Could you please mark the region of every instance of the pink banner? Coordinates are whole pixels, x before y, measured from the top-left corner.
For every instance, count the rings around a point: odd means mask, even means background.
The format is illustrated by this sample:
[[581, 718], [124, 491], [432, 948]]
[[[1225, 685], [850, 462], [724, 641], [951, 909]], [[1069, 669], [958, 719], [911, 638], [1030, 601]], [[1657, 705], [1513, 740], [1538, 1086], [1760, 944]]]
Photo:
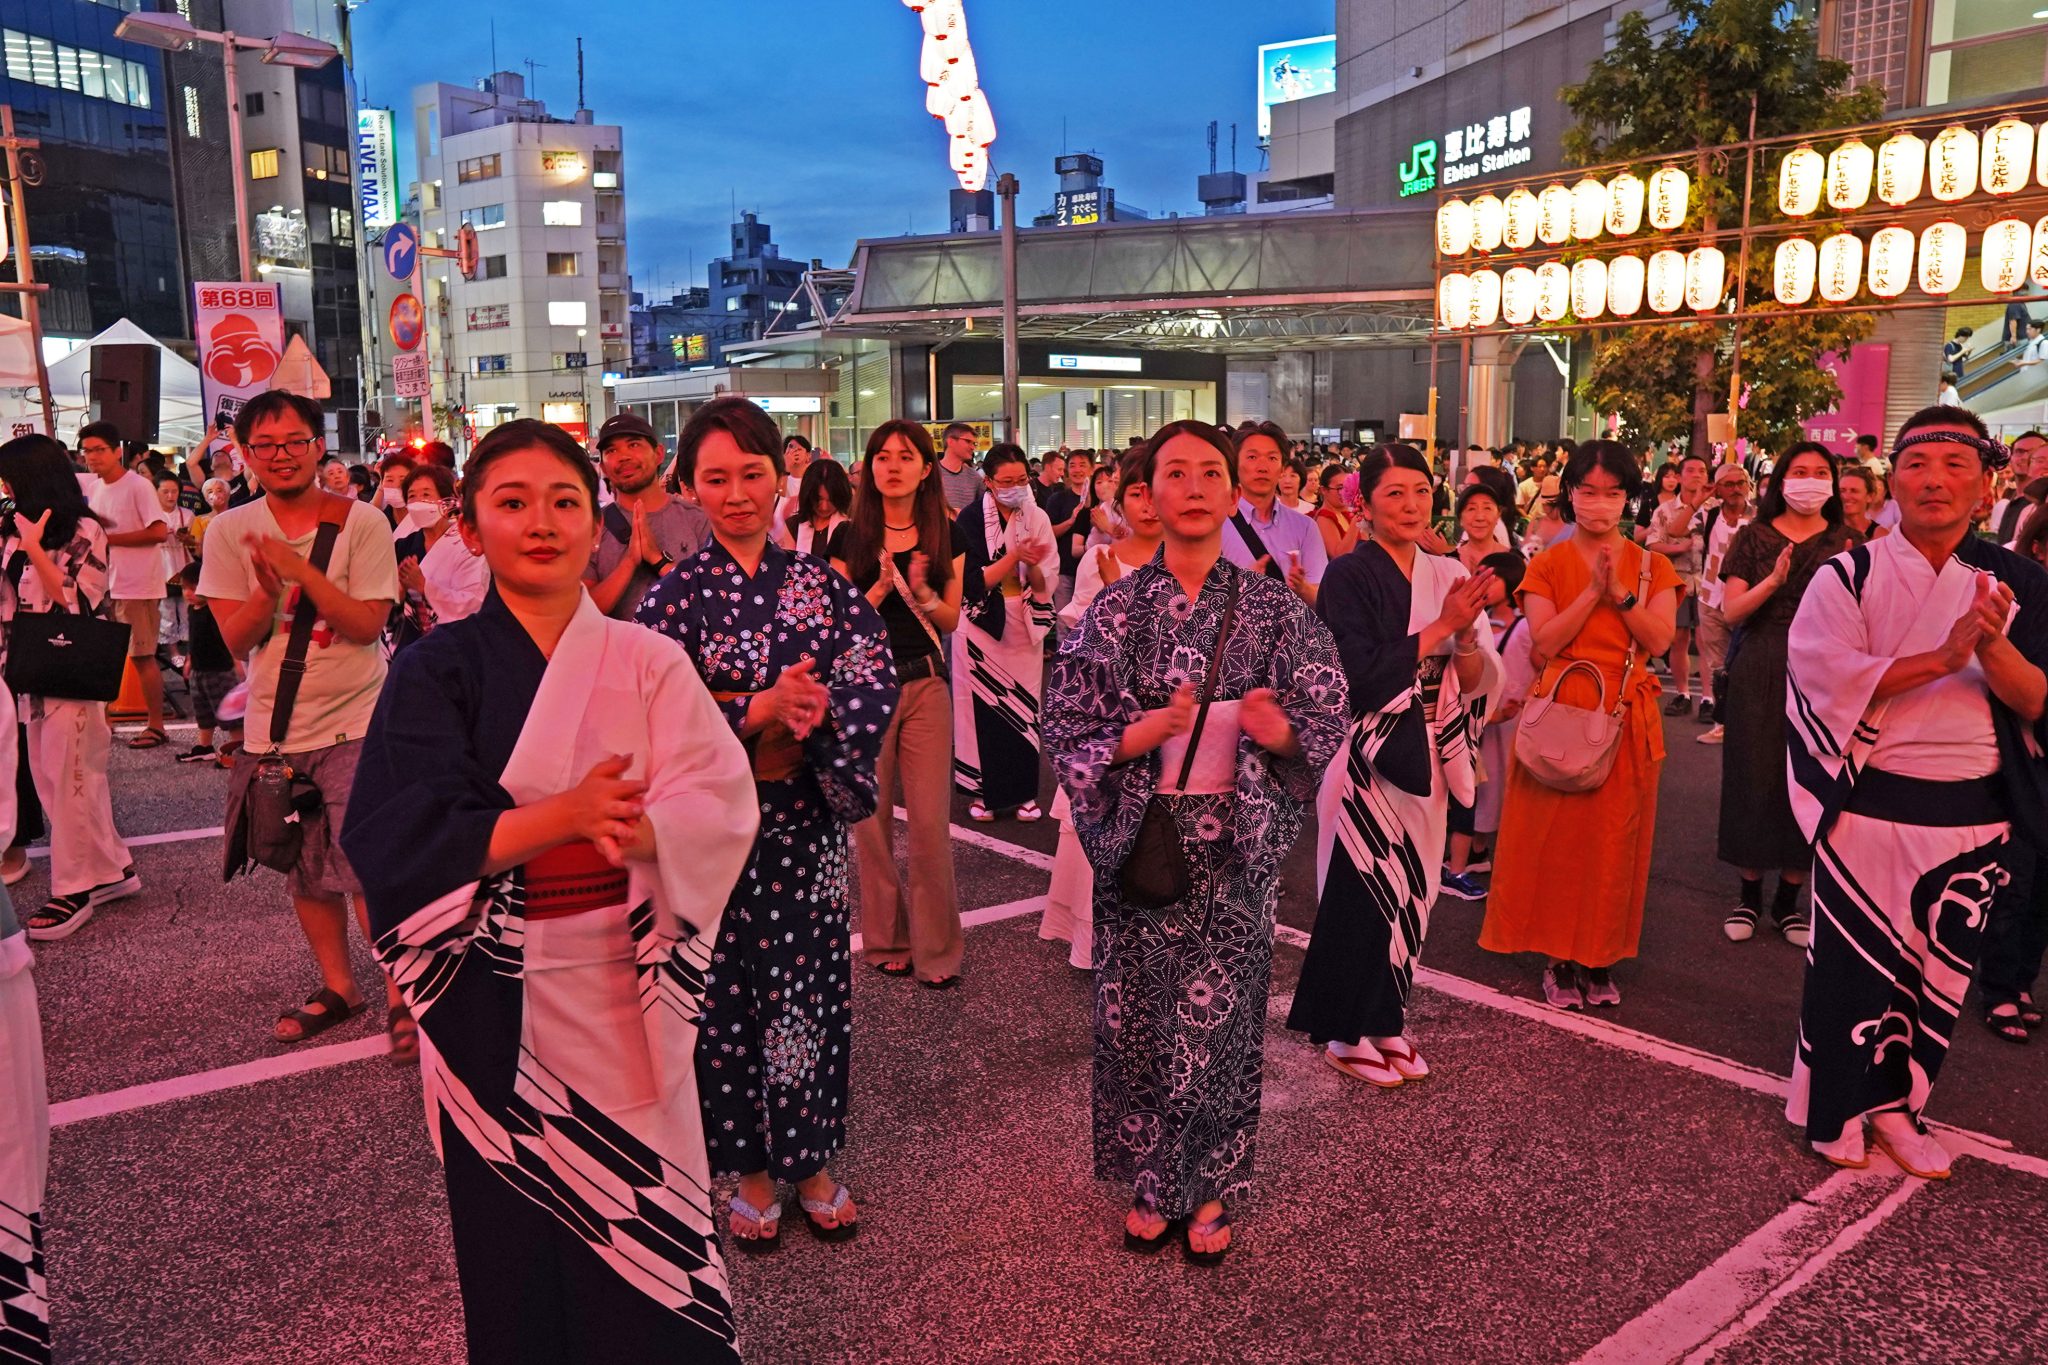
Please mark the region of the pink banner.
[[1834, 374], [1841, 391], [1841, 399], [1833, 410], [1808, 417], [1803, 424], [1806, 438], [1821, 443], [1840, 456], [1853, 455], [1855, 438], [1861, 433], [1876, 436], [1882, 448], [1885, 439], [1884, 422], [1889, 383], [1890, 343], [1872, 342], [1853, 346], [1846, 360], [1832, 352], [1823, 354], [1817, 363]]

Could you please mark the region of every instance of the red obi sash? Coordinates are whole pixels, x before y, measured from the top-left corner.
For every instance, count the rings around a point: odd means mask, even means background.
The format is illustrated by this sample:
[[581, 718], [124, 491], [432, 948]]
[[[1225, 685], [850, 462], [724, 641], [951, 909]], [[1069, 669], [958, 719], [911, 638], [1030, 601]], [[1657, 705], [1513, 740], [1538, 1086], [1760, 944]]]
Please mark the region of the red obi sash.
[[628, 896], [628, 876], [626, 870], [612, 866], [590, 840], [577, 840], [556, 847], [533, 858], [524, 865], [526, 901], [525, 918], [532, 920], [556, 918], [622, 905]]

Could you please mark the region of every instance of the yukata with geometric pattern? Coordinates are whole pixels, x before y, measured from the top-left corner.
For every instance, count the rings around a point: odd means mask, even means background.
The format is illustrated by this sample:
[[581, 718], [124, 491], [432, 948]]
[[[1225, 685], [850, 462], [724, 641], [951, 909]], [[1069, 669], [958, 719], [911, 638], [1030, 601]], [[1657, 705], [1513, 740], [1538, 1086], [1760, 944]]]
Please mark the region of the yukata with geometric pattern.
[[877, 809], [876, 761], [898, 694], [882, 618], [862, 593], [821, 559], [767, 545], [751, 578], [718, 539], [678, 565], [647, 595], [637, 620], [682, 644], [738, 734], [754, 693], [771, 688], [785, 669], [808, 657], [830, 697], [827, 717], [801, 742], [803, 763], [790, 778], [757, 781], [761, 831], [723, 917], [713, 953], [698, 1052], [698, 1073], [712, 1170], [722, 1176], [766, 1171], [779, 1180], [798, 1182], [818, 1172], [842, 1145], [849, 1086], [851, 982], [847, 832]]
[[[1184, 1218], [1211, 1199], [1233, 1203], [1251, 1192], [1279, 872], [1348, 724], [1345, 677], [1330, 633], [1289, 588], [1218, 559], [1193, 601], [1158, 557], [1103, 589], [1055, 661], [1043, 719], [1046, 748], [1072, 805], [1072, 822], [1095, 874], [1093, 1138], [1096, 1177], [1124, 1183], [1166, 1218]], [[1162, 775], [1158, 750], [1118, 763], [1113, 754], [1126, 728], [1168, 701], [1182, 682], [1200, 686], [1216, 646], [1232, 579], [1238, 582], [1236, 614], [1217, 669], [1215, 700], [1238, 700], [1253, 689], [1271, 689], [1299, 738], [1300, 754], [1283, 759], [1240, 733], [1235, 750], [1234, 791], [1165, 796], [1191, 874], [1189, 895], [1160, 910], [1125, 901], [1118, 880]]]

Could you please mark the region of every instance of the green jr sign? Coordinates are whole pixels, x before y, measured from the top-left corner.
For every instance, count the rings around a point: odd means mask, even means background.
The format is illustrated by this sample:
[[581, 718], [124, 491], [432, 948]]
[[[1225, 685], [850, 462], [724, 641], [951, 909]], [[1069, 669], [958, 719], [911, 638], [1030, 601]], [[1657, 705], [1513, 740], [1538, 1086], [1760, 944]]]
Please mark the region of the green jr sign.
[[1404, 197], [1430, 191], [1437, 186], [1438, 143], [1432, 139], [1413, 144], [1408, 162], [1399, 167], [1400, 195]]

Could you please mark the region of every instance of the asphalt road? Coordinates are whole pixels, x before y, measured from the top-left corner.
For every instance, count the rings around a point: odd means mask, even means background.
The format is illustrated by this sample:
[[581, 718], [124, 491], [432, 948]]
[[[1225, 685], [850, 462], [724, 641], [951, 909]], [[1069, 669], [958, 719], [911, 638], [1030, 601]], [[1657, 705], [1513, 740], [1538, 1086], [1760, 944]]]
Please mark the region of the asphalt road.
[[[1965, 1018], [1930, 1115], [1967, 1130], [1953, 1181], [1927, 1185], [1888, 1168], [1839, 1174], [1807, 1153], [1780, 1115], [1800, 981], [1800, 954], [1772, 935], [1730, 946], [1718, 931], [1736, 884], [1711, 858], [1720, 755], [1673, 720], [1643, 958], [1616, 971], [1625, 1005], [1596, 1019], [1564, 1019], [1534, 1001], [1538, 964], [1476, 949], [1480, 907], [1447, 900], [1436, 908], [1414, 1018], [1436, 1076], [1389, 1093], [1344, 1080], [1282, 1026], [1313, 908], [1306, 838], [1287, 875], [1269, 1030], [1258, 1191], [1221, 1270], [1126, 1255], [1119, 1242], [1125, 1193], [1093, 1181], [1088, 1160], [1088, 982], [1035, 932], [1053, 825], [955, 826], [962, 901], [974, 914], [963, 989], [944, 994], [858, 973], [850, 1146], [835, 1169], [860, 1195], [864, 1234], [830, 1248], [792, 1231], [780, 1252], [733, 1265], [743, 1349], [749, 1361], [1070, 1361], [1144, 1358], [1279, 1361], [2047, 1361], [2048, 1041], [2012, 1048]], [[457, 1361], [461, 1319], [441, 1193], [415, 1076], [382, 1060], [381, 1010], [296, 1051], [270, 1041], [271, 1019], [315, 982], [278, 879], [221, 885], [216, 825], [225, 777], [126, 751], [116, 754], [117, 813], [147, 888], [38, 960], [56, 1125], [47, 1219], [59, 1360], [73, 1362]], [[41, 862], [16, 901], [36, 905], [45, 889]]]

